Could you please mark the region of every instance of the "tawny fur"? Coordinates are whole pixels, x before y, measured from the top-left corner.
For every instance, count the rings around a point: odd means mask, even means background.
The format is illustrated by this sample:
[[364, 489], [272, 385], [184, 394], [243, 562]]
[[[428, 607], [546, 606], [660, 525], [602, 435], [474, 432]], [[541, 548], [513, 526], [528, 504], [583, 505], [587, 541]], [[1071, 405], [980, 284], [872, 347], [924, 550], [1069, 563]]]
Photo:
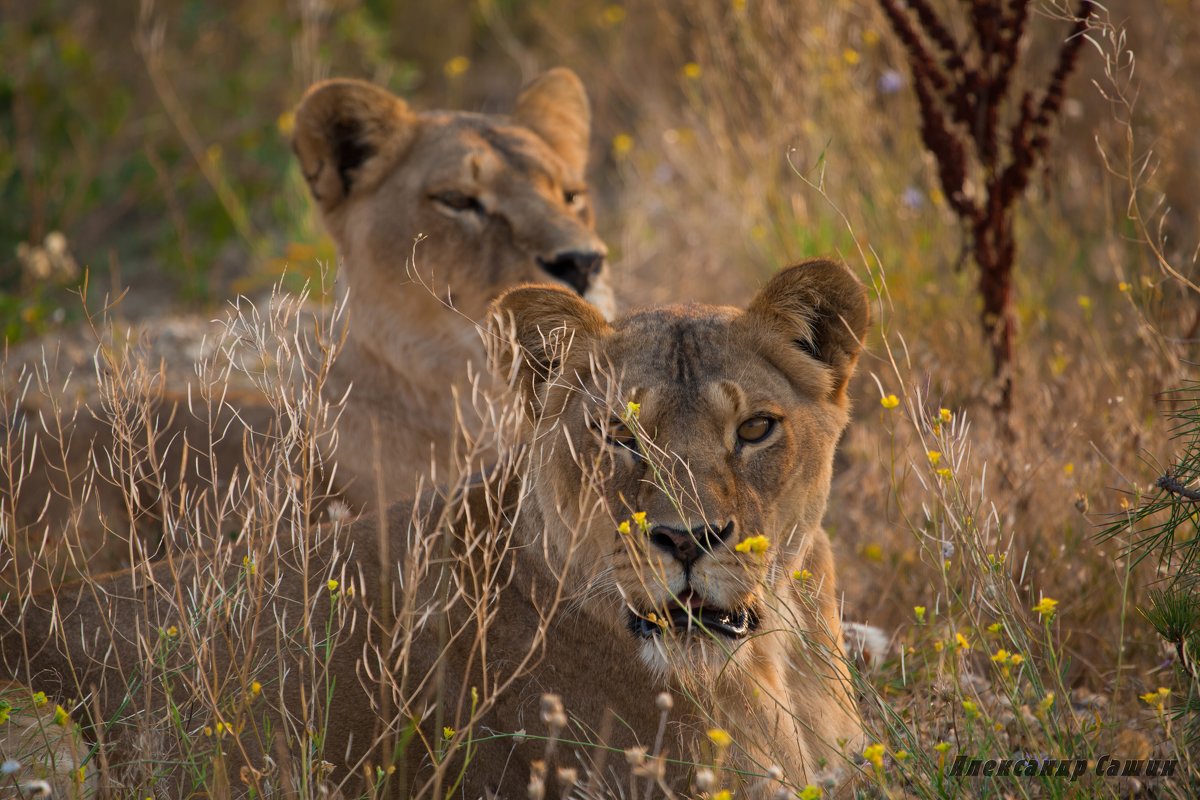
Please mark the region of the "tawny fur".
[[[591, 112], [583, 86], [571, 71], [560, 68], [545, 72], [520, 94], [512, 116], [413, 111], [401, 99], [374, 85], [350, 80], [327, 81], [310, 89], [296, 112], [294, 147], [323, 219], [340, 252], [339, 289], [347, 294], [348, 337], [326, 389], [333, 400], [352, 388], [338, 429], [337, 460], [341, 491], [359, 509], [414, 495], [419, 476], [444, 484], [453, 479], [450, 445], [461, 422], [474, 432], [469, 371], [472, 367], [488, 389], [480, 324], [490, 302], [509, 287], [552, 280], [544, 265], [564, 253], [583, 252], [603, 255], [606, 249], [595, 233], [585, 176]], [[583, 295], [609, 315], [614, 310], [606, 266], [602, 266]], [[450, 193], [477, 203], [482, 210], [449, 208], [437, 199]], [[463, 400], [461, 420], [452, 397], [455, 390]]]
[[[747, 310], [694, 306], [643, 311], [610, 324], [593, 307], [565, 290], [542, 286], [511, 290], [494, 303], [493, 373], [518, 391], [529, 420], [525, 447], [515, 454], [520, 470], [469, 489], [462, 506], [433, 499], [391, 506], [383, 534], [388, 556], [381, 560], [380, 523], [366, 517], [343, 534], [315, 543], [309, 558], [282, 557], [277, 572], [246, 574], [236, 554], [227, 558], [226, 585], [241, 587], [250, 608], [262, 602], [257, 640], [265, 654], [281, 641], [274, 621], [303, 619], [306, 597], [314, 622], [353, 612], [357, 621], [332, 652], [333, 695], [323, 755], [351, 797], [361, 791], [362, 763], [382, 763], [377, 742], [389, 735], [375, 710], [379, 697], [365, 677], [381, 668], [368, 657], [387, 584], [394, 586], [429, 533], [417, 522], [448, 510], [453, 538], [418, 591], [417, 608], [451, 585], [467, 585], [480, 564], [503, 550], [500, 593], [484, 606], [494, 619], [486, 630], [463, 603], [420, 624], [403, 666], [410, 688], [420, 676], [438, 674], [448, 696], [427, 688], [404, 695], [401, 717], [429, 712], [421, 724], [426, 743], [442, 741], [441, 725], [458, 728], [471, 704], [469, 688], [493, 686], [531, 651], [536, 655], [473, 729], [479, 738], [459, 792], [465, 797], [521, 797], [546, 746], [494, 734], [547, 733], [537, 708], [543, 693], [559, 693], [569, 719], [563, 740], [597, 739], [609, 719], [606, 745], [653, 747], [661, 717], [654, 698], [664, 690], [675, 695], [663, 746], [671, 758], [710, 760], [709, 728], [724, 727], [734, 740], [725, 765], [759, 775], [779, 764], [795, 788], [838, 766], [861, 747], [862, 730], [842, 649], [833, 558], [821, 521], [828, 498], [834, 448], [849, 417], [845, 392], [868, 321], [863, 287], [837, 263], [798, 264], [775, 277]], [[174, 617], [176, 598], [215, 579], [196, 575], [199, 559], [153, 566], [153, 583], [144, 572], [117, 574], [94, 585], [59, 589], [55, 628], [49, 595], [33, 598], [2, 632], [5, 667], [52, 693], [97, 695], [92, 703], [105, 719], [140, 712], [160, 720], [164, 698], [160, 690], [127, 693], [117, 663], [137, 663], [142, 649]], [[740, 641], [670, 630], [654, 642], [662, 663], [646, 663], [646, 641], [630, 631], [628, 611], [660, 609], [681, 587], [682, 567], [653, 547], [643, 527], [619, 528], [635, 511], [646, 512], [646, 527], [733, 520], [734, 536], [691, 565], [691, 587], [717, 606], [754, 605], [762, 619], [757, 633]], [[311, 656], [284, 649], [288, 679], [270, 689], [272, 714], [304, 708], [304, 670]], [[429, 752], [414, 739], [391, 790], [398, 796], [432, 790]], [[734, 432], [747, 416], [768, 411], [778, 419], [773, 435], [756, 446], [738, 446]], [[640, 459], [608, 440], [611, 418], [624, 414], [645, 449]], [[562, 742], [548, 766], [593, 763], [598, 751]], [[215, 664], [245, 663], [247, 642], [213, 643]], [[120, 724], [107, 730], [112, 765], [145, 743], [122, 742]], [[766, 779], [746, 778], [737, 796], [768, 797], [779, 787]], [[265, 756], [248, 733], [226, 752], [243, 753], [257, 769]], [[182, 633], [167, 665], [189, 669], [193, 647]], [[324, 582], [331, 574], [357, 589], [353, 600], [330, 594]], [[736, 544], [758, 534], [770, 539], [766, 552], [740, 552]], [[604, 773], [624, 786], [625, 759], [613, 756]], [[687, 770], [667, 765], [664, 781], [686, 790]], [[204, 704], [176, 693], [180, 715]], [[444, 792], [460, 764], [452, 758], [438, 792]], [[822, 342], [822, 359], [799, 341]], [[624, 410], [629, 399], [640, 404], [635, 418]], [[400, 663], [389, 659], [387, 668], [400, 680]], [[457, 634], [442, 648], [438, 635]]]

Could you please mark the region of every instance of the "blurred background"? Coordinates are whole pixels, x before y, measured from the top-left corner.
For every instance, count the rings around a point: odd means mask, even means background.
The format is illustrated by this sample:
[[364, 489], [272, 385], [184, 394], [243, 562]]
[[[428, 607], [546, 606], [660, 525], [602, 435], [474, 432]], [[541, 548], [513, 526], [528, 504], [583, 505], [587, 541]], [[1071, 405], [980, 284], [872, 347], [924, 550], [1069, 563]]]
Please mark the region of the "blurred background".
[[[938, 520], [921, 502], [923, 445], [878, 402], [889, 392], [918, 403], [917, 415], [946, 407], [966, 426], [987, 542], [1013, 553], [1014, 577], [1033, 603], [1046, 586], [1062, 601], [1074, 683], [1104, 685], [1119, 661], [1111, 631], [1136, 598], [1118, 591], [1119, 547], [1095, 542], [1096, 526], [1154, 478], [1172, 452], [1164, 395], [1195, 371], [1200, 301], [1164, 264], [1196, 281], [1195, 251], [1200, 230], [1200, 90], [1200, 2], [1109, 2], [1105, 19], [1117, 27], [1084, 48], [1045, 160], [1017, 208], [1018, 354], [1012, 430], [1003, 431], [990, 414], [988, 351], [979, 330], [975, 268], [964, 256], [965, 235], [938, 187], [936, 165], [923, 147], [905, 56], [876, 3], [786, 0], [443, 0], [433, 3], [338, 0], [0, 1], [0, 328], [9, 344], [55, 337], [81, 320], [80, 285], [93, 304], [128, 287], [117, 317], [212, 315], [231, 294], [263, 292], [282, 278], [295, 287], [335, 262], [290, 150], [291, 111], [308, 84], [329, 76], [356, 76], [384, 85], [419, 107], [505, 112], [523, 83], [550, 65], [567, 65], [580, 74], [594, 104], [591, 179], [623, 306], [690, 300], [740, 304], [776, 268], [799, 257], [839, 255], [870, 283], [879, 317], [855, 390], [859, 414], [844, 443], [829, 519], [851, 615], [895, 630], [927, 596], [930, 571], [943, 567], [921, 542]], [[1069, 25], [1053, 5], [1034, 5], [1017, 83], [1043, 88]], [[1150, 634], [1130, 641], [1123, 657], [1153, 669], [1160, 645]], [[1123, 54], [1137, 57], [1131, 82]], [[1141, 217], [1128, 214], [1135, 190]]]

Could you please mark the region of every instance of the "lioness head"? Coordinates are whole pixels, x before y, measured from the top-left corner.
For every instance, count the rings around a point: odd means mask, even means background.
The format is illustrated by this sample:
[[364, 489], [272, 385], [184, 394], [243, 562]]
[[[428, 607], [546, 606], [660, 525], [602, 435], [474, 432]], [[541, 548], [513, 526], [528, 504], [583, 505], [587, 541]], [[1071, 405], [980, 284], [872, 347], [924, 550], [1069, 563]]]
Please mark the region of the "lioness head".
[[[834, 448], [848, 420], [847, 386], [870, 315], [863, 287], [844, 267], [825, 260], [791, 266], [774, 277], [746, 309], [677, 306], [635, 313], [612, 324], [568, 292], [544, 286], [509, 291], [494, 305], [498, 330], [517, 345], [494, 350], [494, 366], [515, 383], [536, 423], [533, 486], [544, 514], [551, 563], [578, 565], [588, 619], [614, 636], [635, 637], [648, 665], [694, 674], [699, 664], [717, 667], [731, 657], [752, 664], [764, 632], [798, 624], [784, 618], [797, 599], [793, 571], [804, 567], [832, 571], [827, 539], [820, 526], [829, 493]], [[813, 578], [825, 582], [832, 599], [833, 574]]]
[[[521, 93], [511, 116], [450, 112], [415, 112], [401, 99], [378, 86], [355, 80], [331, 80], [312, 86], [295, 114], [294, 147], [312, 194], [342, 256], [351, 290], [352, 320], [370, 329], [375, 321], [361, 319], [363, 305], [395, 312], [397, 304], [387, 301], [403, 292], [427, 290], [471, 319], [482, 319], [488, 303], [505, 289], [525, 283], [555, 281], [586, 298], [608, 314], [613, 310], [603, 243], [596, 237], [585, 178], [590, 122], [589, 101], [577, 76], [561, 67], [544, 73]], [[412, 288], [414, 277], [426, 286]]]

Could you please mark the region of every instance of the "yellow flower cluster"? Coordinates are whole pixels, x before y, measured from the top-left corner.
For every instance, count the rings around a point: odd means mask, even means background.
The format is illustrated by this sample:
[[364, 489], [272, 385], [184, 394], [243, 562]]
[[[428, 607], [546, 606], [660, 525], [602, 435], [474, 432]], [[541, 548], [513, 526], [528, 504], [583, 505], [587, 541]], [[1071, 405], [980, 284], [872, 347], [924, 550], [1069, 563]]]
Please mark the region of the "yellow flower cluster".
[[617, 531], [623, 535], [631, 535], [634, 525], [643, 534], [648, 532], [649, 528], [646, 512], [633, 512], [630, 520], [625, 520], [618, 524]]
[[1140, 696], [1140, 699], [1160, 712], [1164, 711], [1167, 698], [1171, 695], [1171, 690], [1165, 687], [1160, 687], [1154, 692], [1149, 692]]
[[728, 732], [720, 728], [712, 728], [707, 731], [708, 738], [718, 747], [723, 749], [729, 747], [732, 743], [732, 738]]
[[1043, 597], [1039, 603], [1032, 607], [1032, 610], [1038, 613], [1044, 621], [1049, 621], [1055, 614], [1058, 601], [1049, 597]]
[[864, 750], [863, 755], [865, 759], [874, 765], [877, 769], [881, 769], [883, 765], [883, 758], [885, 751], [884, 745], [876, 743], [869, 746]]
[[881, 398], [880, 403], [883, 408], [890, 410], [896, 408], [900, 402], [896, 395], [892, 394], [888, 394]]
[[749, 553], [762, 554], [770, 547], [770, 541], [766, 536], [760, 535], [757, 535], [745, 538], [734, 547], [735, 551], [743, 553]]

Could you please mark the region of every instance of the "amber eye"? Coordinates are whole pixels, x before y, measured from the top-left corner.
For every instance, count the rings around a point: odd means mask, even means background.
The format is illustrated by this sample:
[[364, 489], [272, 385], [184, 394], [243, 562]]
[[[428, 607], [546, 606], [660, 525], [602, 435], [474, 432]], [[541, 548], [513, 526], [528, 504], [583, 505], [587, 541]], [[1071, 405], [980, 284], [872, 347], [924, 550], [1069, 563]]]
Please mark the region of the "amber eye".
[[580, 190], [568, 190], [563, 193], [564, 202], [571, 207], [575, 207], [582, 204], [584, 197], [584, 192]]
[[746, 420], [738, 426], [737, 434], [741, 443], [757, 443], [765, 439], [775, 429], [776, 421], [770, 417], [756, 416]]
[[436, 203], [455, 212], [472, 212], [481, 214], [486, 213], [483, 205], [477, 198], [465, 193], [452, 190], [431, 195], [431, 199]]

